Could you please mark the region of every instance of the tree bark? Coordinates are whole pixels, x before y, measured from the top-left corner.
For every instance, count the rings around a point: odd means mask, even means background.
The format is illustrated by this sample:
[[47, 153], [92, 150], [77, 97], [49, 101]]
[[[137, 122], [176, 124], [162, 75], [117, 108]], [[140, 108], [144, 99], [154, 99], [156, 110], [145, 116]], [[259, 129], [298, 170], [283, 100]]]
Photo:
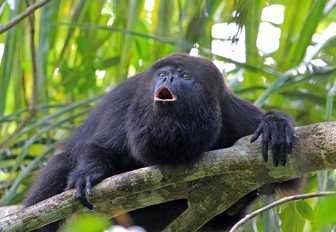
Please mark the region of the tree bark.
[[[292, 152], [285, 167], [274, 167], [271, 161], [264, 163], [261, 154], [261, 140], [251, 144], [249, 140], [249, 136], [241, 139], [232, 147], [205, 153], [203, 159], [192, 167], [159, 168], [155, 166], [148, 167], [117, 175], [106, 179], [94, 187], [93, 194], [89, 199], [95, 206], [95, 210], [118, 216], [122, 212], [129, 211], [160, 203], [178, 199], [186, 199], [190, 202], [188, 209], [179, 216], [165, 231], [189, 231], [196, 230], [214, 216], [224, 211], [246, 194], [268, 183], [292, 179], [314, 171], [336, 168], [336, 121], [327, 123], [322, 123], [296, 128], [295, 133], [295, 140]], [[30, 207], [0, 218], [0, 231], [28, 231], [57, 220], [67, 217], [76, 212], [80, 212], [85, 210], [74, 196], [74, 190], [69, 190]]]

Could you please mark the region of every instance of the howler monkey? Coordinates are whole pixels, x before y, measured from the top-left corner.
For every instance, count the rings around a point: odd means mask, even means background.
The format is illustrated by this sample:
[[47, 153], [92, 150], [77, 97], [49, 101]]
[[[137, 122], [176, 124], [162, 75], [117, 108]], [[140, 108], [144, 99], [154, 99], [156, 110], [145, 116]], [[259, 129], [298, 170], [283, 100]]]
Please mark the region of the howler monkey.
[[[192, 164], [198, 161], [202, 153], [214, 149], [225, 148], [233, 145], [239, 138], [253, 133], [252, 142], [262, 135], [262, 155], [264, 160], [268, 161], [268, 145], [272, 151], [272, 159], [275, 166], [286, 164], [287, 154], [291, 152], [293, 136], [293, 123], [289, 116], [281, 112], [271, 111], [264, 113], [250, 103], [237, 97], [225, 84], [220, 72], [212, 62], [204, 58], [191, 56], [183, 54], [174, 54], [160, 60], [153, 64], [148, 70], [128, 79], [108, 93], [92, 111], [86, 121], [74, 133], [72, 137], [63, 143], [63, 151], [51, 159], [42, 171], [25, 202], [25, 206], [29, 206], [62, 192], [66, 189], [75, 188], [77, 197], [87, 208], [92, 209], [91, 203], [86, 199], [85, 194], [91, 195], [91, 187], [105, 178], [113, 175], [153, 164], [168, 165]], [[174, 202], [148, 208], [129, 213], [134, 217], [135, 223], [146, 228], [150, 231], [157, 231], [162, 229], [167, 225], [163, 221], [169, 217], [164, 216], [164, 212], [179, 211]], [[205, 230], [222, 229], [230, 226], [241, 217], [246, 206], [257, 197], [257, 192], [252, 192], [240, 202], [235, 214], [225, 212], [217, 216], [203, 227]], [[56, 231], [59, 221], [41, 228], [40, 231]], [[161, 216], [165, 218], [150, 220], [151, 214], [157, 218]], [[279, 184], [273, 184], [272, 191]], [[142, 212], [147, 213], [146, 217], [142, 217]]]

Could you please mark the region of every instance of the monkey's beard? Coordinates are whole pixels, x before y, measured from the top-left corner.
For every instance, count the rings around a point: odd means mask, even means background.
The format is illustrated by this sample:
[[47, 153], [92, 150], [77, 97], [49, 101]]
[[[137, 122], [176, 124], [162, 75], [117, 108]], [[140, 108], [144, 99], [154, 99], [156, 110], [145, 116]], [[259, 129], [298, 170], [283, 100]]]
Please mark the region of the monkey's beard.
[[173, 102], [158, 101], [154, 101], [154, 115], [157, 116], [162, 117], [166, 116], [173, 115], [176, 110], [176, 104]]

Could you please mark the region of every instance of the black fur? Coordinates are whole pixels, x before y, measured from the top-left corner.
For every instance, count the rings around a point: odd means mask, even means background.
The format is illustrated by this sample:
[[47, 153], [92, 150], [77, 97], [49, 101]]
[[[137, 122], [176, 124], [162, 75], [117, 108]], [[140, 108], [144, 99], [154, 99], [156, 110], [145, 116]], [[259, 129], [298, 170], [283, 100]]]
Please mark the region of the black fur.
[[[214, 149], [225, 148], [233, 145], [239, 138], [253, 133], [252, 142], [262, 135], [264, 161], [268, 159], [268, 145], [272, 148], [274, 166], [285, 165], [287, 154], [291, 152], [293, 136], [293, 124], [290, 118], [284, 113], [272, 111], [264, 114], [258, 108], [234, 95], [225, 85], [220, 71], [207, 59], [180, 54], [174, 54], [158, 61], [145, 72], [138, 74], [124, 82], [107, 94], [93, 110], [84, 124], [74, 132], [73, 136], [64, 143], [63, 152], [50, 160], [32, 189], [26, 201], [27, 207], [61, 192], [68, 188], [76, 188], [77, 197], [87, 207], [91, 209], [92, 205], [87, 201], [85, 194], [90, 195], [92, 186], [109, 176], [146, 166], [154, 164], [173, 166], [183, 164], [189, 164], [197, 162], [203, 152]], [[161, 230], [175, 216], [185, 208], [184, 200], [150, 207], [130, 213], [136, 224], [141, 225], [151, 231]], [[228, 228], [241, 217], [247, 205], [257, 197], [256, 191], [249, 194], [230, 210], [219, 215], [202, 228], [207, 230]], [[55, 231], [59, 223], [55, 223], [43, 228], [38, 231]], [[268, 191], [273, 192], [276, 185], [267, 185]]]

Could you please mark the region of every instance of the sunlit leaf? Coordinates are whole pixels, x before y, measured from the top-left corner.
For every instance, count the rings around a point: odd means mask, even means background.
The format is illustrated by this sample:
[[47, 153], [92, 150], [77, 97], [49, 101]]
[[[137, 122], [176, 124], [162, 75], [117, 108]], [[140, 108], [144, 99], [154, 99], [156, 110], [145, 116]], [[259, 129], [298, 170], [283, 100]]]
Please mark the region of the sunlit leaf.
[[336, 224], [336, 213], [335, 215], [336, 202], [335, 197], [329, 197], [324, 199], [319, 202], [315, 215], [315, 218], [314, 222], [317, 228], [322, 228], [327, 226], [334, 225]]
[[68, 223], [62, 230], [61, 228], [61, 232], [77, 232], [81, 231], [90, 232], [101, 232], [107, 229], [111, 225], [111, 221], [106, 217], [102, 215], [98, 214], [90, 213], [84, 215], [78, 216], [68, 222]]
[[303, 200], [295, 202], [295, 208], [300, 215], [304, 218], [310, 221], [312, 221], [314, 218], [314, 212], [311, 206]]

